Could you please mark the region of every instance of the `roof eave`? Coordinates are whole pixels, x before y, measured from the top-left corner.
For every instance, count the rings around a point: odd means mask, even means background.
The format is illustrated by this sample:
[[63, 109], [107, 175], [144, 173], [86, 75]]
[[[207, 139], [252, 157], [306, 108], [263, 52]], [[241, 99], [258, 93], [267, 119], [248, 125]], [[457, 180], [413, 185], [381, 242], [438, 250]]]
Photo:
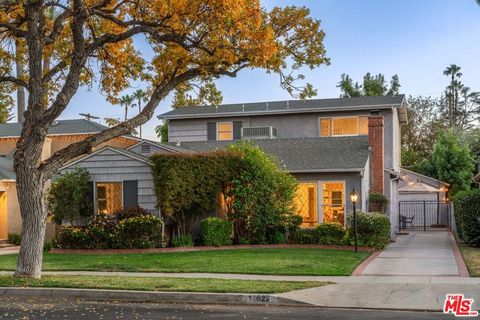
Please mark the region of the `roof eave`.
[[298, 169], [289, 170], [287, 167], [287, 171], [290, 173], [326, 173], [345, 172], [354, 172], [352, 173], [361, 172], [359, 173], [364, 172], [365, 168], [348, 168], [320, 169]]
[[211, 118], [231, 116], [245, 116], [262, 115], [269, 114], [267, 115], [284, 114], [311, 113], [341, 111], [363, 110], [380, 109], [405, 108], [405, 118], [406, 116], [406, 107], [404, 106], [404, 102], [398, 104], [364, 105], [366, 106], [345, 106], [328, 108], [294, 109], [296, 108], [281, 110], [275, 110], [247, 111], [226, 112], [210, 113], [189, 114], [173, 115], [168, 115], [168, 112], [156, 117], [159, 119], [163, 119], [172, 120], [179, 119], [202, 118]]

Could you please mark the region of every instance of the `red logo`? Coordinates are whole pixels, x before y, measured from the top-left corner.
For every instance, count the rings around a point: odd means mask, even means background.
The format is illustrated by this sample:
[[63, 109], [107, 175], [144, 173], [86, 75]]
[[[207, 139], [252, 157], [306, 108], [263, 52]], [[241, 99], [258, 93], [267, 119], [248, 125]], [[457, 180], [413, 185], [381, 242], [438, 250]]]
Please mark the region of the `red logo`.
[[472, 307], [474, 302], [474, 299], [465, 298], [463, 294], [447, 294], [445, 299], [443, 312], [446, 314], [451, 313], [458, 317], [474, 317], [478, 316], [478, 311], [472, 311]]

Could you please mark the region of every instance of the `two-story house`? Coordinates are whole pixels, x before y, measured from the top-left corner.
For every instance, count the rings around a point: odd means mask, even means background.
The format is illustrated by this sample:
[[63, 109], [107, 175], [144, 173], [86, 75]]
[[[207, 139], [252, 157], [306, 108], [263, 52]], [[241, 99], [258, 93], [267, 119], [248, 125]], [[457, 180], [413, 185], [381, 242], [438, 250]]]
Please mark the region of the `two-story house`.
[[303, 218], [303, 226], [315, 226], [320, 223], [331, 222], [345, 223], [346, 213], [352, 211], [352, 205], [349, 199], [350, 192], [355, 189], [360, 196], [357, 206], [363, 210], [367, 210], [369, 191], [375, 191], [383, 194], [390, 200], [387, 212], [390, 216], [392, 225], [392, 237], [398, 229], [398, 184], [401, 161], [401, 125], [407, 122], [406, 104], [404, 95], [392, 96], [366, 97], [282, 101], [179, 108], [161, 115], [160, 119], [168, 120], [169, 144], [194, 151], [206, 151], [221, 148], [237, 140], [248, 140], [275, 156], [299, 182], [296, 200], [297, 207]]

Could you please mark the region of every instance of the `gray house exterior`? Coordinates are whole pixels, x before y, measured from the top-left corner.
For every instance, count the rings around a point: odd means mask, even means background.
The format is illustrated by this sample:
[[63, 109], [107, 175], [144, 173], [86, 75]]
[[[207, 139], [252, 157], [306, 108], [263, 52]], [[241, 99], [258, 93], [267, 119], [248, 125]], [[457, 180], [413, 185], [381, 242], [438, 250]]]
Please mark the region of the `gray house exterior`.
[[248, 140], [274, 155], [300, 182], [297, 198], [297, 206], [304, 219], [304, 226], [314, 226], [323, 222], [336, 222], [345, 223], [346, 214], [353, 209], [348, 195], [354, 189], [359, 193], [360, 199], [357, 206], [366, 211], [368, 207], [368, 195], [371, 190], [383, 193], [389, 200], [390, 205], [387, 211], [392, 222], [392, 237], [398, 229], [398, 182], [401, 178], [399, 173], [401, 164], [401, 125], [407, 122], [405, 96], [392, 96], [283, 101], [179, 108], [158, 117], [169, 122], [169, 141], [172, 146], [197, 151], [216, 150], [238, 140]]

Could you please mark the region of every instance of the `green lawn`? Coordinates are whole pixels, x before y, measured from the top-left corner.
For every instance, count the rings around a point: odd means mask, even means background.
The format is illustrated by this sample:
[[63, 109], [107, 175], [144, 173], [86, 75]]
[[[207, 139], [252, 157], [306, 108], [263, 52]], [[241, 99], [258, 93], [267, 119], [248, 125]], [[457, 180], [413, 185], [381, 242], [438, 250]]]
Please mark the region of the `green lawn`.
[[[163, 253], [137, 254], [110, 254], [106, 255], [54, 254], [48, 253], [44, 255], [43, 270], [72, 271], [81, 270], [92, 271], [158, 272], [200, 272], [287, 275], [310, 275], [343, 276], [350, 275], [359, 264], [371, 254], [367, 252], [360, 252], [356, 255], [351, 251], [327, 249], [307, 249], [290, 248], [286, 249], [253, 249], [210, 251]], [[14, 270], [16, 262], [17, 255], [0, 256], [0, 270]]]
[[461, 241], [457, 241], [458, 245], [468, 269], [471, 277], [480, 277], [480, 248], [470, 247], [466, 245], [462, 242]]
[[9, 276], [0, 276], [0, 287], [21, 287], [76, 288], [130, 290], [153, 291], [199, 292], [234, 293], [278, 293], [309, 288], [322, 286], [328, 284], [324, 282], [297, 282], [275, 281], [230, 280], [216, 279], [163, 278], [151, 277], [126, 277], [104, 276], [43, 276], [41, 280], [24, 279], [16, 278]]

